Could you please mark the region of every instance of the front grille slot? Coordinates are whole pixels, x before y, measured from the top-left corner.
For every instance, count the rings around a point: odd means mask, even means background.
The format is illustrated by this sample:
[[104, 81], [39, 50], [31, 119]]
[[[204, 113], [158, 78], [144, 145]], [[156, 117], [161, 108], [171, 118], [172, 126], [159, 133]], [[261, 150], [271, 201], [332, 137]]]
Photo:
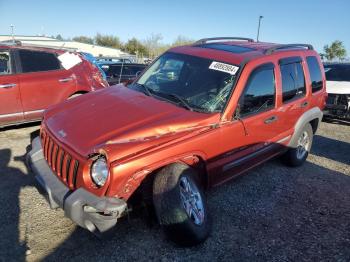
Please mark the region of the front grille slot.
[[73, 185], [74, 189], [76, 187], [76, 183], [77, 175], [79, 167], [79, 162], [76, 160], [75, 160], [73, 172], [72, 183], [73, 181]]
[[69, 187], [74, 189], [76, 188], [78, 169], [79, 171], [79, 161], [75, 159], [69, 154], [62, 149], [46, 132], [42, 131], [41, 138], [43, 149], [44, 156], [48, 164], [53, 172]]
[[54, 145], [53, 150], [52, 160], [52, 164], [53, 170], [57, 172], [57, 159], [59, 148], [57, 145]]
[[69, 176], [70, 170], [71, 160], [71, 156], [69, 155], [67, 155], [66, 170], [66, 176], [65, 176], [67, 184], [69, 184]]
[[65, 153], [62, 149], [61, 151], [59, 161], [59, 166], [57, 167], [58, 175], [58, 176], [62, 177], [62, 170], [63, 162], [65, 154]]

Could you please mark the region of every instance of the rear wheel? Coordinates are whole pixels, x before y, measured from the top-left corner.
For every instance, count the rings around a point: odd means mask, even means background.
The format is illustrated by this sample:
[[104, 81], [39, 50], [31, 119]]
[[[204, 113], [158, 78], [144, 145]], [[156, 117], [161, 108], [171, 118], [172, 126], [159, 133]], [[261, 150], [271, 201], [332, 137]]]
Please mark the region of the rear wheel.
[[167, 236], [171, 240], [180, 245], [187, 246], [192, 246], [201, 243], [208, 237], [211, 227], [204, 195], [200, 185], [198, 182], [195, 171], [191, 168], [182, 164], [173, 164], [164, 168], [156, 175], [153, 186], [153, 200], [158, 220]]
[[304, 126], [304, 127], [298, 134], [298, 138], [296, 141], [295, 145], [291, 145], [294, 147], [290, 149], [281, 157], [286, 165], [295, 167], [300, 166], [305, 162], [307, 158], [311, 148], [313, 139], [313, 132], [312, 127], [309, 123]]

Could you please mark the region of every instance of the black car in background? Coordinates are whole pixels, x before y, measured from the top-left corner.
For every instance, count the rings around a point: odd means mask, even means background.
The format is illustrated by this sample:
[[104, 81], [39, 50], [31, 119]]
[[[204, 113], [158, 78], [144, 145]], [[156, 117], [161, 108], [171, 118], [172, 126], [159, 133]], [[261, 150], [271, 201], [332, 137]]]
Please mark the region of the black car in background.
[[108, 63], [106, 64], [101, 64], [101, 68], [103, 69], [107, 76], [107, 80], [109, 84], [109, 85], [113, 85], [117, 84], [122, 83], [126, 84], [137, 76], [148, 66], [144, 64], [130, 63], [118, 63], [112, 64]]

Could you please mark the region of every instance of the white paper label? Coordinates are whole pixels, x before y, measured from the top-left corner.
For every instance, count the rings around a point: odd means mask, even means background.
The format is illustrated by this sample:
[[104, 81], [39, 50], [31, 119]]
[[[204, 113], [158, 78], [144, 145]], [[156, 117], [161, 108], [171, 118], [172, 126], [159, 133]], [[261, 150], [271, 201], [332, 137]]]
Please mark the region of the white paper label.
[[232, 65], [219, 62], [213, 61], [209, 67], [209, 69], [215, 70], [231, 74], [231, 75], [235, 75], [237, 72], [239, 68], [239, 67]]
[[66, 52], [63, 54], [58, 56], [58, 58], [61, 62], [62, 66], [67, 70], [68, 70], [78, 64], [82, 62], [82, 60], [78, 55], [73, 53]]

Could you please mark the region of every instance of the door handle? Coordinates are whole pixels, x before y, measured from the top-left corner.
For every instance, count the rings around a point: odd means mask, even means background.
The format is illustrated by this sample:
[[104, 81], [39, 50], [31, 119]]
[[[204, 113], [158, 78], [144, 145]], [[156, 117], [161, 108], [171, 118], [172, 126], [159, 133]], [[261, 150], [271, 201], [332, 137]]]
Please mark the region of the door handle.
[[69, 78], [64, 78], [57, 80], [62, 83], [68, 82], [73, 80], [73, 78], [71, 77], [67, 77]]
[[10, 84], [2, 84], [1, 83], [0, 88], [3, 88], [8, 89], [16, 86], [17, 84], [12, 83]]
[[306, 101], [302, 103], [301, 103], [300, 107], [302, 108], [307, 107], [309, 103]]
[[278, 117], [276, 116], [272, 116], [270, 117], [266, 119], [265, 119], [264, 123], [267, 124], [273, 123], [274, 122], [278, 120]]

